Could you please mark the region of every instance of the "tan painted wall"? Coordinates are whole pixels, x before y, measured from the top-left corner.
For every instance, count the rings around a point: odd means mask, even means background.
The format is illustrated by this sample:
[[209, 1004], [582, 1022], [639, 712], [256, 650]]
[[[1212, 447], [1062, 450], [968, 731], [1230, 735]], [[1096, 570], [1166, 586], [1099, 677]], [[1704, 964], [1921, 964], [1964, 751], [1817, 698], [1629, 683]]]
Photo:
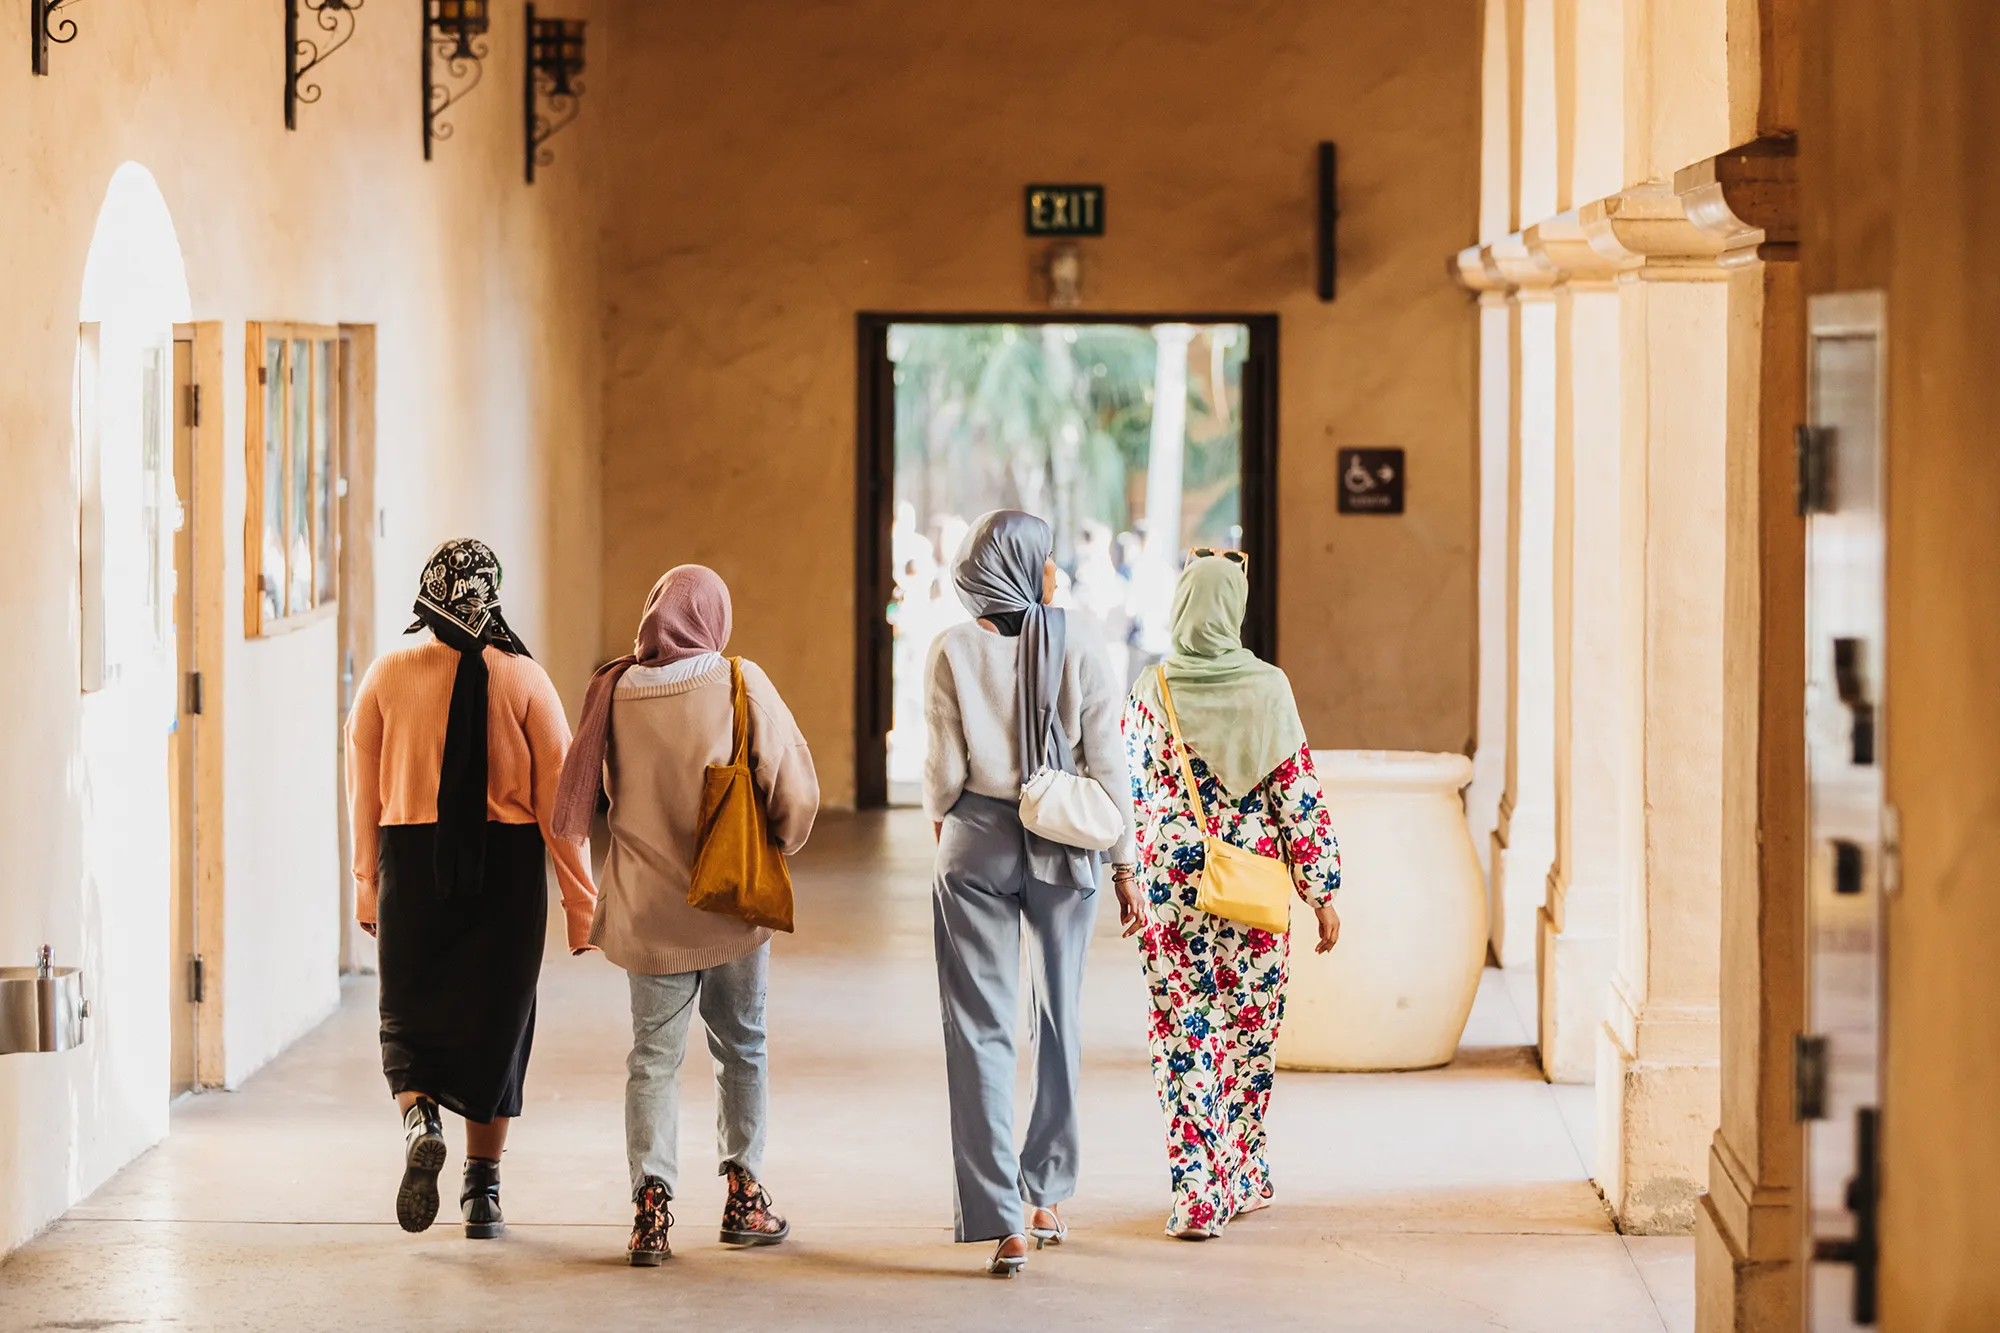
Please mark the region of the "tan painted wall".
[[1886, 755], [1888, 794], [1902, 811], [1903, 889], [1890, 906], [1882, 1328], [1899, 1333], [2000, 1327], [2000, 1233], [1992, 1225], [1993, 1200], [2000, 1191], [2000, 1138], [1994, 1134], [2000, 1067], [1991, 1057], [1991, 1035], [2000, 1023], [2000, 970], [1992, 965], [2000, 918], [1993, 868], [2000, 863], [2000, 773], [1992, 759], [2000, 737], [2000, 583], [1993, 575], [2000, 468], [1992, 427], [2000, 402], [1991, 360], [2000, 341], [2000, 282], [1988, 255], [2000, 202], [2000, 161], [1990, 129], [2000, 112], [1989, 56], [2000, 47], [2000, 13], [1982, 0], [1949, 0], [1886, 11], [1855, 0], [1816, 0], [1807, 7], [1801, 161], [1806, 207], [1803, 251], [1809, 292], [1879, 288], [1888, 290], [1888, 571]]
[[[91, 1042], [71, 1055], [0, 1058], [0, 1251], [20, 1242], [166, 1129], [166, 880], [119, 874], [118, 850], [85, 847], [84, 709], [77, 670], [77, 546], [71, 377], [84, 258], [108, 178], [128, 158], [151, 169], [174, 216], [197, 320], [226, 320], [226, 380], [205, 395], [204, 419], [225, 432], [226, 658], [220, 697], [226, 734], [227, 960], [217, 988], [228, 1011], [227, 1077], [237, 1082], [325, 1011], [336, 998], [335, 672], [332, 622], [277, 640], [242, 641], [243, 319], [375, 322], [380, 330], [378, 643], [397, 642], [421, 557], [438, 537], [471, 530], [488, 537], [507, 561], [510, 615], [574, 701], [597, 644], [597, 267], [589, 182], [592, 109], [559, 145], [561, 158], [532, 191], [520, 180], [520, 4], [500, 2], [487, 78], [456, 113], [457, 134], [427, 166], [419, 142], [416, 5], [364, 7], [357, 37], [323, 67], [324, 99], [284, 130], [281, 7], [256, 0], [167, 5], [134, 0], [74, 5], [77, 40], [53, 51], [51, 78], [27, 76], [27, 5], [0, 6], [0, 239], [0, 433], [8, 467], [0, 498], [0, 598], [10, 630], [7, 681], [0, 707], [0, 963], [24, 962], [42, 941], [91, 968]], [[127, 732], [135, 764], [161, 763], [158, 800], [164, 809], [166, 771], [156, 727]]]
[[[830, 800], [851, 799], [855, 313], [862, 310], [992, 311], [1033, 308], [1033, 246], [1021, 235], [1020, 188], [1029, 180], [1091, 180], [1108, 186], [1109, 236], [1085, 244], [1086, 308], [1100, 312], [1276, 311], [1281, 317], [1280, 648], [1316, 745], [1460, 750], [1472, 734], [1474, 483], [1472, 307], [1446, 277], [1442, 258], [1473, 239], [1477, 210], [1481, 7], [1473, 0], [1384, 5], [1115, 0], [1083, 6], [999, 0], [663, 5], [627, 0], [615, 7], [617, 136], [607, 147], [604, 653], [624, 651], [646, 589], [662, 569], [685, 559], [712, 563], [736, 589], [737, 647], [769, 666], [815, 745]], [[1334, 450], [1339, 445], [1396, 445], [1410, 450], [1410, 513], [1401, 519], [1336, 518]], [[1342, 174], [1340, 299], [1324, 307], [1311, 294], [1313, 144], [1338, 140]]]

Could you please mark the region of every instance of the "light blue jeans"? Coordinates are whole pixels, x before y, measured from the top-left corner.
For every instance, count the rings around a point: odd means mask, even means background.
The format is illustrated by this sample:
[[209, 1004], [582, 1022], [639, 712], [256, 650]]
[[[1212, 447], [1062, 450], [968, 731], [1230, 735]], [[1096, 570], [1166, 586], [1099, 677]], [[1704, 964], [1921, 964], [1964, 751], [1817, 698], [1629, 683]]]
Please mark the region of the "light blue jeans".
[[769, 943], [738, 960], [701, 971], [664, 975], [628, 974], [634, 1039], [628, 1062], [625, 1112], [629, 1171], [635, 1199], [647, 1176], [662, 1179], [671, 1198], [678, 1182], [679, 1073], [691, 1018], [698, 1005], [716, 1066], [718, 1174], [731, 1162], [758, 1178], [765, 1144], [768, 1097], [765, 1009]]

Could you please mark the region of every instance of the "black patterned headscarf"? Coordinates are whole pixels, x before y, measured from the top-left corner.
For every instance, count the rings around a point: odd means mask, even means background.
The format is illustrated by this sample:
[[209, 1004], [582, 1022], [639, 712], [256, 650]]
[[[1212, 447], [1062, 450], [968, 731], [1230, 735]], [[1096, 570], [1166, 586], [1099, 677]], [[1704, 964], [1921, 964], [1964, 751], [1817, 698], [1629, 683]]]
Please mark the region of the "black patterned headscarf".
[[439, 641], [459, 653], [448, 715], [438, 791], [435, 866], [439, 891], [448, 896], [461, 887], [475, 887], [483, 880], [488, 784], [487, 724], [488, 673], [482, 652], [488, 645], [507, 654], [530, 655], [503, 617], [499, 599], [502, 571], [498, 559], [485, 544], [473, 539], [454, 539], [440, 544], [425, 563], [414, 608], [416, 619], [406, 632], [430, 629]]

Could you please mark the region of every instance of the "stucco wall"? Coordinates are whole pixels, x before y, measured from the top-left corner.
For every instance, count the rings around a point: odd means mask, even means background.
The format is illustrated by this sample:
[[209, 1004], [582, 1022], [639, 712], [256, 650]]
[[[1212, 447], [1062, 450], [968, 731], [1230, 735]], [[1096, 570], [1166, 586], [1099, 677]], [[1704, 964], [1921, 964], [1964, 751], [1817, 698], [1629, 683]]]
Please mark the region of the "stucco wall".
[[0, 962], [23, 963], [43, 941], [91, 968], [92, 1039], [76, 1053], [0, 1058], [0, 1251], [20, 1242], [166, 1129], [166, 990], [181, 974], [167, 959], [165, 867], [95, 832], [84, 764], [87, 731], [114, 728], [129, 757], [139, 821], [164, 821], [166, 773], [157, 717], [119, 719], [104, 697], [78, 694], [77, 503], [70, 388], [84, 258], [107, 182], [120, 162], [136, 159], [152, 172], [174, 216], [196, 319], [225, 321], [224, 384], [205, 387], [203, 428], [225, 431], [224, 513], [226, 653], [218, 702], [225, 737], [226, 959], [217, 983], [226, 1012], [226, 1077], [238, 1082], [323, 1013], [336, 999], [335, 648], [331, 621], [277, 639], [242, 640], [243, 320], [375, 323], [379, 334], [377, 644], [397, 644], [422, 554], [442, 536], [476, 531], [506, 560], [509, 615], [574, 702], [597, 645], [597, 264], [590, 192], [592, 103], [534, 189], [521, 181], [521, 5], [498, 3], [486, 80], [453, 114], [457, 132], [426, 165], [419, 144], [416, 5], [362, 8], [357, 37], [320, 69], [325, 97], [284, 130], [281, 8], [254, 0], [175, 5], [105, 0], [72, 9], [80, 34], [52, 52], [52, 77], [26, 75], [27, 6], [0, 7], [0, 50], [21, 64], [0, 81], [0, 366], [0, 428], [8, 474], [0, 493], [0, 598], [9, 626], [7, 688], [0, 692]]
[[[1315, 745], [1461, 750], [1472, 733], [1475, 319], [1440, 259], [1474, 238], [1481, 12], [1474, 0], [1430, 0], [1420, 5], [1214, 4], [1127, 0], [1081, 6], [999, 0], [661, 5], [628, 0], [613, 6], [610, 87], [620, 126], [607, 150], [604, 654], [625, 650], [646, 589], [664, 567], [691, 559], [714, 565], [736, 590], [736, 647], [769, 667], [815, 746], [829, 800], [852, 799], [855, 312], [867, 310], [999, 311], [1035, 308], [1034, 245], [1021, 235], [1021, 187], [1032, 179], [1104, 182], [1110, 233], [1084, 245], [1086, 309], [1122, 312], [1276, 312], [1280, 317], [1280, 647]], [[1336, 447], [1401, 446], [1409, 451], [1409, 513], [1401, 518], [1334, 516]], [[1340, 297], [1326, 306], [1312, 296], [1313, 151], [1323, 137], [1340, 143]]]

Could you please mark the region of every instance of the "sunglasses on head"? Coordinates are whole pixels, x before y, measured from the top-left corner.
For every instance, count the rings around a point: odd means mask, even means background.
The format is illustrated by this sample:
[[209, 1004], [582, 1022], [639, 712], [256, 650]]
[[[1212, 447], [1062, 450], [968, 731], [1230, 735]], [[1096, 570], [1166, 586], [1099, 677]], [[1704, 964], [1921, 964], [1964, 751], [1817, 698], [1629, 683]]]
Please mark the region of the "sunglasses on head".
[[1191, 548], [1184, 564], [1184, 569], [1196, 560], [1212, 557], [1220, 557], [1236, 565], [1247, 573], [1249, 558], [1248, 553], [1238, 550], [1220, 549], [1204, 547]]

